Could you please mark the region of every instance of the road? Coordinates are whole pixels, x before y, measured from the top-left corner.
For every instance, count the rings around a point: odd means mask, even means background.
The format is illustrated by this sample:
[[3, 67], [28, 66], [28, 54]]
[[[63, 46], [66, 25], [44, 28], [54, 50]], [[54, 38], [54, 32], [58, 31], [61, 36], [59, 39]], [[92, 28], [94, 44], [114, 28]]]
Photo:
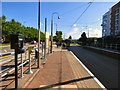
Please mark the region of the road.
[[107, 57], [103, 55], [98, 54], [84, 49], [82, 47], [76, 46], [70, 46], [68, 49], [74, 53], [84, 64], [95, 76], [99, 79], [106, 88], [118, 88], [118, 79], [119, 79], [118, 76], [118, 72], [120, 69], [120, 67], [118, 71], [118, 63], [120, 64], [120, 61]]

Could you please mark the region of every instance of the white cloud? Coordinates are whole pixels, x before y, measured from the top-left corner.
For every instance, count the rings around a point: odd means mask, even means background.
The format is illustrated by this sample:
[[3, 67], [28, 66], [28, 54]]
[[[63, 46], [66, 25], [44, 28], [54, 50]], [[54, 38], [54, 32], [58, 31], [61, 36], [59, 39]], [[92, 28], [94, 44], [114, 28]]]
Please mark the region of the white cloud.
[[75, 25], [74, 24], [75, 28], [74, 26], [71, 31], [68, 33], [67, 37], [69, 37], [71, 35], [73, 39], [77, 39], [80, 38], [80, 29]]
[[89, 37], [101, 37], [102, 33], [100, 29], [96, 28], [95, 29], [89, 30]]
[[[87, 25], [78, 24], [74, 24], [73, 23], [72, 28], [70, 32], [66, 34], [66, 38], [67, 38], [71, 35], [73, 39], [79, 39], [80, 38], [82, 33], [85, 32], [87, 37], [89, 36], [90, 37], [99, 37], [97, 38], [102, 37], [102, 27], [101, 26], [97, 24], [98, 25], [89, 25], [85, 24]], [[96, 20], [100, 21], [102, 19], [99, 18]], [[88, 36], [88, 34], [89, 34], [89, 35]]]
[[87, 28], [83, 27], [78, 27], [75, 23], [75, 26], [74, 24], [70, 32], [64, 35], [66, 35], [66, 39], [67, 38], [71, 35], [73, 39], [79, 39], [80, 38], [82, 33], [85, 32], [87, 37], [88, 37], [88, 30], [89, 32], [89, 37], [101, 37], [102, 35], [102, 33], [101, 28], [97, 27], [93, 27], [93, 26]]
[[73, 27], [76, 27], [78, 25], [74, 24]]

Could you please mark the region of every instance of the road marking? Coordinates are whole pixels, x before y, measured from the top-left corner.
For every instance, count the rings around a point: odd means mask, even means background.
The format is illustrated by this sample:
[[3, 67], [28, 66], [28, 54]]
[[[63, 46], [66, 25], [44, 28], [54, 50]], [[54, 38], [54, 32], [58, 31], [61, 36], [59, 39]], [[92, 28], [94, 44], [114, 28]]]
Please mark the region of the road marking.
[[102, 89], [103, 87], [103, 90], [107, 90], [103, 84], [97, 79], [87, 67], [76, 57], [72, 51], [70, 51], [71, 53], [76, 59], [86, 70], [92, 77], [95, 77], [93, 79], [99, 84]]

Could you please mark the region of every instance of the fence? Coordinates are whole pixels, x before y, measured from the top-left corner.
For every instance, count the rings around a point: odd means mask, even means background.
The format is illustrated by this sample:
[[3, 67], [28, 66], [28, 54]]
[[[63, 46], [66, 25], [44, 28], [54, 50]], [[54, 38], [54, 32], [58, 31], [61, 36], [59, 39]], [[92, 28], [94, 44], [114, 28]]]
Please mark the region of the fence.
[[[23, 77], [23, 69], [24, 65], [29, 64], [28, 73], [29, 74], [33, 73], [32, 72], [31, 67], [31, 61], [34, 60], [33, 62], [34, 62], [36, 66], [37, 62], [37, 57], [36, 56], [38, 52], [37, 49], [37, 47], [33, 46], [28, 46], [28, 47], [25, 52], [25, 53], [20, 54], [19, 57], [18, 62], [19, 60], [17, 68], [18, 67], [20, 70], [21, 68], [21, 77]], [[43, 58], [41, 59], [45, 58], [46, 55], [50, 53], [49, 52], [48, 50], [49, 50], [48, 48], [45, 50], [42, 44], [41, 47], [39, 48], [41, 48], [39, 53], [41, 57], [39, 58]], [[1, 70], [0, 74], [1, 78], [7, 75], [15, 70], [15, 68], [10, 69], [9, 67], [4, 70], [3, 71]], [[1, 59], [6, 58], [7, 56], [10, 57], [8, 56], [13, 55], [16, 53], [12, 52], [8, 52], [6, 53], [1, 53], [0, 56]], [[10, 62], [9, 60], [6, 62], [5, 63], [9, 62], [8, 63], [13, 61], [14, 63], [14, 59], [13, 58]], [[1, 68], [4, 63], [4, 62], [1, 61], [0, 66], [1, 64]], [[28, 51], [28, 48], [32, 48], [30, 49]]]
[[116, 50], [119, 51], [120, 49], [120, 44], [106, 44], [102, 43], [100, 44], [94, 44], [89, 46], [91, 46], [98, 47], [106, 49]]

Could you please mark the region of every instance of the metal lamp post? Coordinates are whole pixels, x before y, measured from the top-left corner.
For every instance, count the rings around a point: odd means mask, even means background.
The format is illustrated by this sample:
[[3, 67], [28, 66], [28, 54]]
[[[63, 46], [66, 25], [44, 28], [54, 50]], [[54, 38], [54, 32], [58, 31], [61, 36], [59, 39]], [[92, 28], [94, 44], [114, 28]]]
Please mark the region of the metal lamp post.
[[58, 19], [60, 19], [59, 14], [57, 12], [53, 12], [55, 13], [52, 13], [51, 26], [51, 48], [50, 53], [52, 53], [52, 49], [53, 37], [53, 15], [56, 15], [54, 14], [58, 15]]
[[38, 2], [38, 69], [39, 67], [39, 61], [40, 55], [39, 57], [40, 45], [40, 0]]
[[53, 23], [56, 25], [56, 33], [57, 31], [57, 23]]

